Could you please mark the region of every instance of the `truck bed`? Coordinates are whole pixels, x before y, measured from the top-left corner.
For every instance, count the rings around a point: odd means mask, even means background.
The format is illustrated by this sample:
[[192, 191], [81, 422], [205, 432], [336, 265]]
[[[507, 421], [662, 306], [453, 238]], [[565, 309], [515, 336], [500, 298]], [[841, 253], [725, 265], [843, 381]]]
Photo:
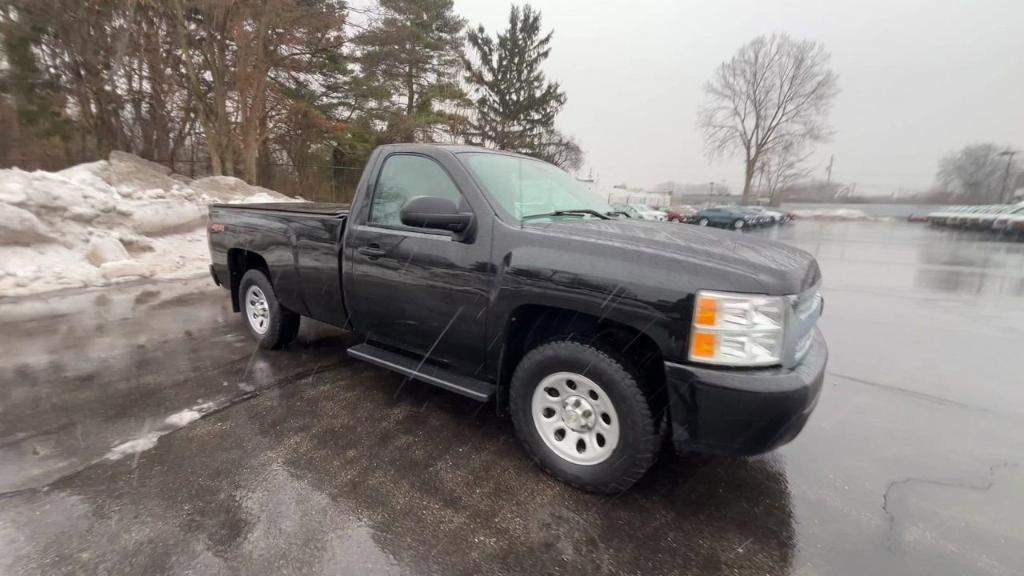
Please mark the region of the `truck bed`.
[[348, 215], [350, 208], [350, 204], [344, 203], [304, 202], [278, 202], [274, 203], [253, 203], [249, 204], [237, 203], [222, 203], [212, 204], [213, 208], [223, 208], [280, 212], [326, 216], [341, 216]]
[[239, 271], [254, 262], [273, 280], [276, 296], [282, 305], [297, 313], [343, 327], [347, 320], [341, 287], [340, 253], [341, 239], [349, 213], [349, 205], [333, 203], [291, 202], [246, 204], [215, 204], [210, 206], [209, 242], [214, 276], [225, 287], [232, 289], [233, 304], [238, 305], [237, 286], [241, 279]]

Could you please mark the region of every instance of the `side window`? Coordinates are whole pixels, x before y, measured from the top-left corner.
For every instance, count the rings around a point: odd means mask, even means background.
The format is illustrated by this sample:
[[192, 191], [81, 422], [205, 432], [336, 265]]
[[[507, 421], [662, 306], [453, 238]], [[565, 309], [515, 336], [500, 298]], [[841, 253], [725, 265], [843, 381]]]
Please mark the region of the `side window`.
[[460, 192], [448, 175], [436, 162], [425, 157], [405, 154], [396, 154], [386, 159], [376, 183], [370, 209], [369, 223], [388, 226], [401, 226], [400, 209], [407, 200], [419, 196], [429, 196], [447, 198], [451, 200], [458, 206], [465, 207]]

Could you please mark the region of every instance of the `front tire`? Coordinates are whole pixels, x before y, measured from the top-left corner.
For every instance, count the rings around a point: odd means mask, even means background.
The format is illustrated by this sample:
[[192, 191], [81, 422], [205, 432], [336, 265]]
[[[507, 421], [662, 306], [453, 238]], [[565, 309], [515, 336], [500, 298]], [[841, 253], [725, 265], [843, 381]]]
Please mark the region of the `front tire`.
[[702, 226], [706, 226], [710, 223], [708, 218], [700, 218], [698, 221], [698, 225]]
[[239, 284], [239, 299], [241, 312], [247, 327], [262, 349], [280, 349], [292, 341], [297, 334], [301, 316], [280, 305], [270, 282], [262, 271], [253, 269], [246, 272]]
[[745, 227], [745, 222], [741, 219], [737, 219], [733, 221], [732, 226], [734, 230], [741, 230]]
[[509, 400], [511, 415], [517, 434], [530, 456], [549, 474], [578, 488], [596, 493], [619, 493], [629, 488], [644, 475], [660, 454], [661, 439], [648, 399], [632, 366], [612, 350], [576, 341], [568, 340], [546, 343], [528, 352], [517, 366], [511, 382]]

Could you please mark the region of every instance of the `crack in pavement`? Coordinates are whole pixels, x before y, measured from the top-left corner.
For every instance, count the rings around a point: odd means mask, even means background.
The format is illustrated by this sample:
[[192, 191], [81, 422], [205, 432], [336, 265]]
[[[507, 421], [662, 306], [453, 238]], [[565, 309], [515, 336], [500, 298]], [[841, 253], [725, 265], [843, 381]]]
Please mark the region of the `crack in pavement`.
[[887, 547], [891, 548], [894, 543], [894, 536], [896, 516], [889, 508], [893, 489], [899, 486], [906, 486], [917, 484], [963, 489], [981, 492], [987, 492], [994, 486], [996, 470], [1018, 466], [1018, 462], [1004, 461], [991, 465], [988, 470], [987, 479], [984, 483], [975, 483], [965, 480], [945, 480], [914, 477], [910, 477], [889, 481], [882, 496], [882, 509], [888, 520]]
[[17, 433], [7, 437], [0, 439], [0, 448], [4, 448], [18, 444], [30, 439], [56, 434], [78, 424], [72, 420], [63, 423], [39, 430], [28, 432]]
[[913, 398], [946, 406], [993, 414], [1005, 415], [1019, 418], [1024, 416], [1019, 413], [996, 410], [980, 406], [965, 403], [939, 396], [909, 389], [894, 385], [871, 381], [827, 370], [827, 375], [851, 382], [880, 389], [908, 396]]

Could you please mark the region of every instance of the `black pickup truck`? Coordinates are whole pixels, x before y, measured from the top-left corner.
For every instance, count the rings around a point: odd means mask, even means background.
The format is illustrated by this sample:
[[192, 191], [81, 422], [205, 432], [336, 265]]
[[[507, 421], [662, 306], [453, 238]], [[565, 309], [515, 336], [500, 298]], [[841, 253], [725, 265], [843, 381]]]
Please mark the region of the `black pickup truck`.
[[526, 451], [549, 473], [580, 488], [598, 492], [625, 491], [649, 469], [669, 436], [677, 449], [739, 455], [766, 452], [794, 438], [806, 423], [821, 389], [828, 349], [815, 324], [822, 308], [819, 267], [811, 255], [788, 246], [727, 231], [611, 217], [603, 200], [558, 168], [526, 156], [466, 146], [402, 144], [376, 148], [359, 182], [353, 204], [288, 203], [211, 206], [209, 228], [212, 279], [226, 289], [260, 347], [281, 348], [294, 338], [303, 315], [353, 331], [361, 342], [346, 351], [352, 356], [479, 401], [493, 401], [498, 413], [509, 413]]

